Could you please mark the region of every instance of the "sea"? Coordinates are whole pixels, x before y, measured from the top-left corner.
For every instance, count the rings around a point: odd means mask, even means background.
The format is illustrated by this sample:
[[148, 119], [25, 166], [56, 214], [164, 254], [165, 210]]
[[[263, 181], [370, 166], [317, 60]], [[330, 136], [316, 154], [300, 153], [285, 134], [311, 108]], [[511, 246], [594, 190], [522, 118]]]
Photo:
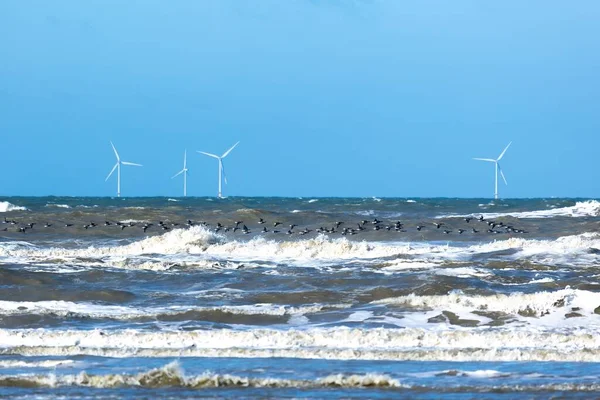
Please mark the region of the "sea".
[[421, 398], [425, 399], [600, 398], [600, 202], [595, 199], [509, 199], [505, 200], [429, 198], [165, 198], [0, 197], [0, 398], [20, 399], [169, 398]]

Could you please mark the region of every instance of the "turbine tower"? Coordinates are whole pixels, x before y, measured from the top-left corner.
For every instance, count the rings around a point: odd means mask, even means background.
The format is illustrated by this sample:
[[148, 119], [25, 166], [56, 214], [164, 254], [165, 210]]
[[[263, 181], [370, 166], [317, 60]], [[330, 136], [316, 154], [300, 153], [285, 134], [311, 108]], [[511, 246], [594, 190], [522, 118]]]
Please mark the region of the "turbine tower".
[[512, 143], [511, 141], [502, 152], [498, 158], [497, 159], [475, 158], [473, 159], [482, 161], [491, 162], [495, 163], [495, 186], [494, 199], [498, 199], [498, 173], [501, 173], [500, 174], [506, 185], [507, 185], [507, 182], [499, 163], [499, 162], [503, 157], [507, 150], [510, 146]]
[[143, 165], [131, 162], [121, 161], [120, 157], [112, 141], [110, 143], [113, 149], [117, 159], [117, 162], [105, 180], [106, 181], [109, 179], [116, 169], [117, 171], [117, 197], [121, 197], [121, 165], [139, 166], [140, 167]]
[[222, 198], [222, 175], [227, 185], [227, 180], [222, 160], [240, 143], [239, 141], [235, 144], [221, 156], [218, 156], [214, 154], [198, 151], [200, 153], [210, 157], [216, 158], [218, 161], [218, 198]]
[[187, 179], [188, 171], [186, 157], [187, 159], [187, 150], [185, 150], [184, 153], [184, 158], [183, 169], [171, 178], [172, 179], [180, 175], [181, 174], [183, 174], [184, 184], [184, 192], [183, 196], [186, 197], [187, 195]]

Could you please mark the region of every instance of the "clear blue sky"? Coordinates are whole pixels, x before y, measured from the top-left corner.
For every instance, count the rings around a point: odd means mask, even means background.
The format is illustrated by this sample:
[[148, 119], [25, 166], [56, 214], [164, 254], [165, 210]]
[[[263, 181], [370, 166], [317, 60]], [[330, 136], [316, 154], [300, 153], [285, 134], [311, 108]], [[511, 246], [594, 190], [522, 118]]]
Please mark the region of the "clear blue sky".
[[514, 142], [502, 163], [510, 186], [499, 188], [502, 197], [600, 197], [600, 11], [599, 1], [483, 1], [305, 0], [49, 1], [5, 0], [0, 3], [0, 125], [1, 151], [0, 195], [115, 195], [116, 181], [103, 182], [115, 161], [108, 141], [113, 139], [124, 160], [142, 163], [144, 168], [123, 168], [123, 196], [180, 195], [182, 181], [170, 179], [181, 167], [184, 148], [189, 150], [189, 195], [216, 195], [216, 160], [197, 154], [196, 150], [221, 153], [238, 140], [242, 142], [225, 161], [229, 180], [225, 195], [258, 196], [395, 196], [491, 197], [493, 193], [493, 165], [475, 161], [471, 157], [496, 157], [510, 140]]

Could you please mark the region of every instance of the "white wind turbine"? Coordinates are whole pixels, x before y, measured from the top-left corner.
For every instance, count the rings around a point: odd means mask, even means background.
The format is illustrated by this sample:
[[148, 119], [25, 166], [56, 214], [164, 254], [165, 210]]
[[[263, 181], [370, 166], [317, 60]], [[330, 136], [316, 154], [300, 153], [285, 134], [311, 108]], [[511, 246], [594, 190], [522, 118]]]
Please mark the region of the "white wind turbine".
[[183, 174], [184, 184], [184, 197], [188, 196], [187, 195], [187, 177], [188, 173], [187, 162], [187, 150], [185, 150], [184, 153], [184, 158], [183, 169], [176, 174], [170, 179], [172, 179], [180, 175], [181, 174]]
[[140, 164], [123, 161], [121, 161], [120, 157], [112, 141], [110, 143], [113, 149], [117, 159], [117, 162], [105, 180], [106, 181], [109, 179], [116, 169], [117, 169], [117, 196], [120, 197], [121, 195], [121, 165], [139, 166], [139, 167], [143, 166]]
[[507, 185], [507, 182], [499, 163], [499, 162], [503, 157], [507, 150], [510, 146], [512, 143], [511, 141], [502, 152], [500, 155], [497, 159], [475, 158], [473, 159], [482, 161], [491, 162], [495, 163], [495, 187], [494, 198], [498, 200], [498, 172], [501, 175], [506, 185]]
[[218, 198], [222, 198], [222, 175], [225, 180], [225, 184], [227, 184], [227, 180], [222, 160], [240, 143], [239, 141], [235, 144], [221, 156], [218, 156], [214, 154], [198, 151], [199, 153], [218, 159]]

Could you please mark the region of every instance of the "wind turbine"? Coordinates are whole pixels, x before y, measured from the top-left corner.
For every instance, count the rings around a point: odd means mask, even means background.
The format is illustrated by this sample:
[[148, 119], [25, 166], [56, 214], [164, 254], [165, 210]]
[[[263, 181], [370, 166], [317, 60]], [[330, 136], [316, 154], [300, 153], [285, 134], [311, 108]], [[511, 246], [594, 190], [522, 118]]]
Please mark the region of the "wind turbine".
[[186, 159], [187, 157], [187, 150], [185, 150], [184, 153], [184, 158], [183, 169], [171, 178], [172, 179], [180, 175], [181, 174], [183, 174], [184, 182], [184, 197], [188, 196], [187, 195], [187, 179], [188, 171]]
[[500, 174], [506, 185], [507, 185], [507, 182], [499, 163], [499, 162], [503, 157], [507, 150], [510, 146], [512, 143], [511, 141], [502, 152], [500, 155], [497, 159], [475, 158], [473, 159], [482, 161], [491, 162], [495, 163], [495, 190], [494, 199], [498, 199], [498, 173], [501, 173]]
[[121, 161], [120, 157], [112, 141], [110, 143], [113, 149], [117, 159], [117, 162], [105, 180], [106, 181], [109, 179], [116, 169], [117, 169], [117, 197], [121, 197], [121, 165], [139, 166], [140, 167], [143, 165], [131, 162]]
[[227, 184], [227, 180], [222, 160], [240, 143], [239, 141], [235, 144], [221, 156], [218, 156], [214, 154], [198, 151], [198, 152], [207, 156], [212, 157], [218, 159], [218, 198], [222, 198], [222, 175], [225, 180], [225, 184]]

